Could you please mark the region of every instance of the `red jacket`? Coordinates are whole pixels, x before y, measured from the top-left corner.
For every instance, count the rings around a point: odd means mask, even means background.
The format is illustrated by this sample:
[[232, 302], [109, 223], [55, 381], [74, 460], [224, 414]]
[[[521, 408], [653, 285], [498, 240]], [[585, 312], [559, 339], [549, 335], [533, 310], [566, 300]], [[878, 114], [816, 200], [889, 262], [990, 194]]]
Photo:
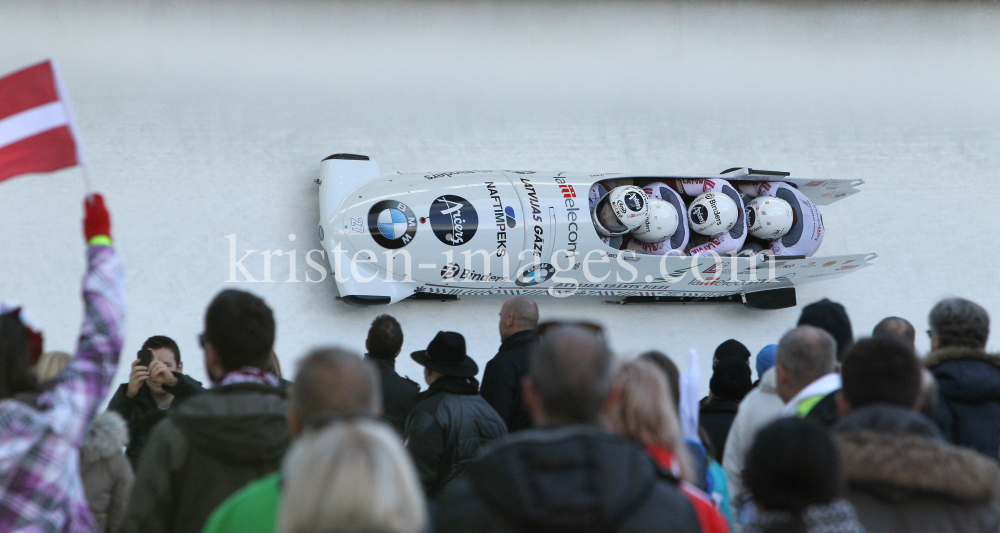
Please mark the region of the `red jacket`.
[[[728, 523], [715, 507], [714, 503], [710, 497], [692, 484], [681, 481], [678, 487], [692, 504], [696, 512], [703, 533], [729, 533]], [[672, 452], [661, 446], [646, 445], [645, 449], [659, 466], [679, 478], [680, 474], [679, 466]]]

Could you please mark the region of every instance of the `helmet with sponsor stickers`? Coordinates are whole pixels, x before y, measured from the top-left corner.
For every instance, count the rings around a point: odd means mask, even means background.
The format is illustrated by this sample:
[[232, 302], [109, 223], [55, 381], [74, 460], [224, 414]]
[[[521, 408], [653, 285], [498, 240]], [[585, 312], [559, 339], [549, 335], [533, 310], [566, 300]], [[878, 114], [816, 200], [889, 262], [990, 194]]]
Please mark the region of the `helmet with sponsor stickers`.
[[739, 218], [739, 208], [735, 202], [725, 194], [713, 192], [706, 192], [697, 197], [690, 205], [688, 209], [688, 217], [692, 230], [702, 235], [713, 236], [727, 232], [735, 225]]
[[618, 186], [603, 197], [592, 212], [592, 219], [599, 236], [611, 236], [622, 235], [639, 227], [645, 220], [648, 214], [648, 198], [645, 192], [637, 186]]
[[676, 209], [669, 202], [659, 199], [649, 198], [649, 212], [645, 221], [630, 233], [634, 238], [645, 243], [656, 243], [672, 236], [677, 229], [679, 218]]
[[776, 197], [768, 196], [760, 196], [750, 201], [746, 208], [747, 223], [751, 235], [760, 239], [771, 240], [779, 239], [790, 231], [794, 223], [794, 211], [787, 201]]

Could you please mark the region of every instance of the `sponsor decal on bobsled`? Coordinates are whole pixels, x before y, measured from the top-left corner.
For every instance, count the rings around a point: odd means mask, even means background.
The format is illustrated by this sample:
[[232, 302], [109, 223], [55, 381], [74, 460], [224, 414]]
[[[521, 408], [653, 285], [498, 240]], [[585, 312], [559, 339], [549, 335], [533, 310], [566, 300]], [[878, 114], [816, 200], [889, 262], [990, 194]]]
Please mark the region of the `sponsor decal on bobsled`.
[[498, 190], [493, 182], [485, 182], [490, 197], [493, 202], [492, 206], [494, 214], [494, 220], [497, 226], [496, 239], [497, 245], [495, 253], [497, 257], [503, 257], [507, 252], [506, 246], [507, 242], [507, 233], [508, 229], [516, 228], [517, 224], [513, 207], [509, 205], [504, 206]]
[[430, 207], [429, 218], [432, 230], [435, 235], [441, 242], [450, 246], [460, 246], [470, 241], [474, 236], [478, 228], [478, 215], [471, 203], [464, 198], [454, 195], [442, 195], [434, 200]]
[[487, 170], [471, 170], [467, 171], [455, 171], [445, 172], [430, 174], [426, 174], [424, 177], [427, 179], [434, 179], [446, 177], [450, 177], [458, 175], [474, 174], [481, 173], [487, 173], [492, 172]]
[[414, 237], [417, 227], [415, 215], [407, 205], [401, 202], [390, 200], [384, 200], [373, 205], [368, 214], [368, 231], [377, 244], [388, 249], [397, 249], [407, 245]]
[[557, 272], [553, 265], [547, 263], [531, 264], [515, 279], [515, 284], [521, 287], [526, 287], [540, 284], [546, 282]]
[[480, 273], [470, 269], [464, 268], [455, 263], [447, 263], [441, 271], [441, 277], [445, 280], [455, 280], [455, 279], [480, 282], [504, 282], [509, 280], [503, 276], [489, 275]]

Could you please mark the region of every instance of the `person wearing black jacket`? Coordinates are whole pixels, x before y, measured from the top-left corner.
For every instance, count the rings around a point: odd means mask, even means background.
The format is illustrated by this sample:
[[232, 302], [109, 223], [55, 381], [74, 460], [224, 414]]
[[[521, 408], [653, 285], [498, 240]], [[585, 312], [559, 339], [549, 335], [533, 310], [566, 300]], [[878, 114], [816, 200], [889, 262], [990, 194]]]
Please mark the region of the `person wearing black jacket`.
[[400, 353], [403, 342], [403, 333], [399, 324], [392, 316], [384, 314], [375, 318], [371, 324], [365, 344], [367, 352], [364, 358], [376, 367], [381, 378], [382, 392], [383, 420], [393, 425], [400, 434], [404, 433], [406, 418], [417, 402], [420, 388], [416, 382], [401, 376], [395, 370], [395, 359]]
[[736, 416], [739, 404], [752, 388], [751, 372], [749, 364], [750, 353], [746, 346], [734, 339], [729, 339], [718, 346], [713, 357], [713, 373], [709, 383], [710, 395], [700, 401], [700, 424], [708, 435], [716, 453], [712, 457], [721, 464], [729, 431]]
[[478, 366], [466, 353], [465, 338], [459, 333], [442, 331], [437, 334], [426, 349], [412, 353], [413, 360], [424, 367], [425, 378], [429, 386], [428, 390], [419, 395], [419, 401], [406, 420], [405, 440], [428, 498], [434, 498], [450, 482], [461, 473], [483, 445], [506, 436], [507, 430], [504, 421], [478, 394], [478, 382], [474, 377], [478, 372]]
[[[152, 351], [153, 359], [148, 367], [141, 365], [138, 359], [133, 361], [128, 383], [121, 384], [108, 404], [108, 410], [117, 411], [125, 420], [129, 430], [129, 444], [125, 452], [132, 465], [133, 469], [137, 467], [139, 458], [153, 428], [166, 414], [171, 408], [175, 407], [187, 398], [204, 390], [201, 383], [182, 373], [183, 365], [179, 348], [174, 340], [168, 337], [157, 335], [149, 338], [142, 344], [142, 349]], [[174, 386], [167, 386], [165, 373], [170, 373], [177, 382]]]
[[506, 300], [500, 311], [499, 331], [502, 343], [496, 356], [488, 362], [484, 371], [480, 394], [497, 412], [505, 422], [509, 431], [513, 432], [531, 426], [530, 416], [522, 401], [522, 380], [527, 371], [530, 352], [537, 344], [537, 335], [535, 331], [539, 317], [538, 307], [534, 301], [523, 295]]
[[960, 298], [950, 298], [937, 303], [930, 313], [929, 320], [932, 351], [923, 360], [939, 385], [939, 395], [936, 421], [950, 442], [974, 449], [995, 460], [1000, 460], [1000, 397], [1000, 354], [992, 354], [985, 351], [989, 333], [989, 315], [984, 308], [973, 302]]
[[602, 335], [580, 326], [560, 325], [542, 334], [539, 347], [532, 353], [524, 388], [525, 402], [537, 428], [521, 431], [468, 465], [465, 473], [442, 491], [433, 529], [453, 533], [509, 533], [531, 531], [588, 533], [693, 533], [701, 531], [696, 511], [671, 476], [663, 475], [649, 454], [638, 444], [611, 434], [600, 424], [601, 416], [615, 405], [612, 390], [613, 356]]

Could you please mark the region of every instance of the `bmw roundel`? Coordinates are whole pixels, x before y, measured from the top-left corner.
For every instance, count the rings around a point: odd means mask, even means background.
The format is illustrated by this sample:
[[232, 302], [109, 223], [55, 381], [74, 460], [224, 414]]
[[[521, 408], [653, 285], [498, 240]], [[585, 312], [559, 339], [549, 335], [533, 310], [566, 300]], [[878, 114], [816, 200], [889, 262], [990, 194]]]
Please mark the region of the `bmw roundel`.
[[389, 200], [376, 203], [369, 211], [368, 218], [368, 231], [377, 244], [387, 249], [398, 249], [409, 243], [413, 238], [416, 232], [416, 217], [410, 208], [405, 203]]
[[407, 228], [405, 215], [399, 210], [394, 208], [387, 208], [379, 213], [377, 221], [377, 227], [382, 236], [390, 240], [394, 240], [400, 238], [404, 235]]
[[516, 278], [515, 283], [517, 286], [524, 287], [536, 285], [546, 282], [557, 272], [553, 265], [547, 263], [531, 264], [528, 268], [527, 268]]

